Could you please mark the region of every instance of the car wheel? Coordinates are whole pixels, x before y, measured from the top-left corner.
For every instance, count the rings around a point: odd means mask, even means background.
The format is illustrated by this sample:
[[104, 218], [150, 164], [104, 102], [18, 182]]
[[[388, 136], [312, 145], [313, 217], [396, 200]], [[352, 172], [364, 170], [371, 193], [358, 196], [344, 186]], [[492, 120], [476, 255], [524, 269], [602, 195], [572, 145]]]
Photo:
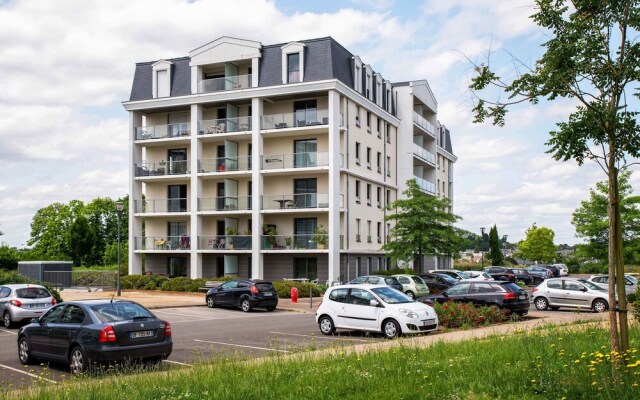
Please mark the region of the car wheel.
[[599, 313], [604, 312], [608, 310], [608, 303], [605, 301], [601, 299], [596, 299], [593, 303], [592, 307], [595, 312]]
[[543, 311], [547, 309], [549, 305], [547, 299], [543, 297], [539, 297], [534, 300], [534, 304], [537, 310]]
[[275, 311], [276, 307], [277, 306], [270, 306], [266, 308], [268, 312], [269, 311], [271, 312], [274, 311]]
[[401, 330], [399, 325], [396, 321], [392, 319], [388, 319], [388, 320], [383, 321], [382, 332], [387, 339], [392, 339], [397, 337], [401, 334]]
[[85, 372], [87, 367], [87, 361], [84, 352], [79, 346], [75, 346], [72, 350], [69, 357], [69, 366], [71, 374], [76, 376], [81, 374]]
[[405, 294], [412, 299], [415, 299], [415, 295], [412, 291], [408, 290], [410, 291], [406, 291]]
[[10, 313], [7, 310], [3, 316], [3, 324], [6, 329], [10, 328], [14, 325], [13, 324]]
[[248, 299], [244, 299], [241, 303], [241, 309], [245, 312], [249, 312], [253, 309], [252, 308], [250, 301]]
[[325, 315], [320, 318], [319, 323], [318, 321], [320, 331], [325, 335], [330, 335], [334, 333], [336, 329], [332, 320], [330, 317]]
[[215, 301], [213, 297], [210, 296], [206, 298], [206, 303], [209, 308], [215, 308], [216, 306]]
[[18, 342], [18, 346], [19, 360], [23, 365], [27, 365], [32, 364], [34, 360], [31, 354], [29, 341], [26, 337], [22, 337]]

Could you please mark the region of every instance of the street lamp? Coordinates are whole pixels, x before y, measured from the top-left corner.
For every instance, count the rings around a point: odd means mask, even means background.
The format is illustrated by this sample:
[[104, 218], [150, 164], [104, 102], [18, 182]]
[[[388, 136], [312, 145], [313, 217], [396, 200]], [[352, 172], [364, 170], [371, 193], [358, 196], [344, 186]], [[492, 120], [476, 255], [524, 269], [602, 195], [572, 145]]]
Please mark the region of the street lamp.
[[117, 296], [121, 296], [120, 270], [121, 258], [120, 256], [121, 234], [120, 228], [122, 212], [123, 214], [124, 205], [122, 201], [116, 201], [116, 209], [118, 220], [118, 238], [117, 236], [118, 243], [117, 262], [118, 266], [117, 275]]
[[481, 250], [481, 268], [484, 268], [484, 241], [485, 227], [481, 227], [480, 229], [481, 233], [480, 250]]

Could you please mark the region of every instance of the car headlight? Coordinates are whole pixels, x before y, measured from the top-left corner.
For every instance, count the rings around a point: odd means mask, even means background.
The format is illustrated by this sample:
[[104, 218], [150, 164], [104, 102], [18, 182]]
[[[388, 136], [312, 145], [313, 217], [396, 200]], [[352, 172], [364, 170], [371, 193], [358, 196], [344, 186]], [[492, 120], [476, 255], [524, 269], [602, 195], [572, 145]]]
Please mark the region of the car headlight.
[[418, 314], [415, 312], [410, 310], [404, 309], [399, 309], [399, 312], [408, 317], [409, 318], [419, 318]]

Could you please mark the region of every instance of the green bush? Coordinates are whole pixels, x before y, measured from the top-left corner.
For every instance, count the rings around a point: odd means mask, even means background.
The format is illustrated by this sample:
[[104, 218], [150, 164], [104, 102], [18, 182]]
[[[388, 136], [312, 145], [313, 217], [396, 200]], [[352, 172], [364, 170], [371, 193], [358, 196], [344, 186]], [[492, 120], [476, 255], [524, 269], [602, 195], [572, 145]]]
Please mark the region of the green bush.
[[158, 290], [166, 280], [170, 279], [161, 275], [129, 275], [121, 277], [121, 289], [142, 290]]
[[48, 283], [38, 282], [26, 276], [20, 274], [16, 271], [8, 271], [0, 270], [0, 285], [9, 284], [20, 284], [27, 283], [38, 284], [46, 287], [58, 303], [63, 301], [59, 292], [50, 285]]
[[488, 307], [484, 306], [478, 307], [465, 303], [459, 303], [450, 301], [443, 304], [435, 303], [433, 306], [439, 318], [440, 325], [447, 328], [470, 328], [489, 325], [506, 321], [510, 318], [507, 310], [502, 310], [494, 306]]
[[605, 263], [604, 265], [600, 263], [587, 263], [582, 265], [579, 269], [579, 273], [584, 274], [596, 274], [607, 273], [608, 271], [608, 267]]
[[192, 279], [185, 277], [177, 277], [166, 280], [161, 286], [160, 289], [164, 291], [189, 292], [197, 292], [201, 288], [205, 286], [206, 280], [202, 278], [196, 279]]
[[273, 281], [273, 284], [276, 289], [279, 298], [291, 298], [291, 289], [295, 286], [298, 290], [298, 298], [308, 297], [312, 290], [314, 298], [323, 295], [326, 288], [324, 285], [320, 285], [313, 283], [306, 283], [291, 281]]

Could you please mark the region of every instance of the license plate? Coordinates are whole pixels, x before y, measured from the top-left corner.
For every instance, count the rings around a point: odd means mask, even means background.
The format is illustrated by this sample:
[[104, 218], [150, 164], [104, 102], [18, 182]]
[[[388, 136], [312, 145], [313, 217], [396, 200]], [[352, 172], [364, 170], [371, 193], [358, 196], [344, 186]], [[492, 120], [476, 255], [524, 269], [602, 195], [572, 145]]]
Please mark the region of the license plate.
[[264, 292], [263, 295], [266, 296], [273, 296], [273, 293], [271, 292]]
[[153, 336], [153, 331], [149, 330], [147, 331], [140, 331], [130, 332], [130, 337], [133, 338], [140, 338], [149, 337]]
[[523, 295], [520, 295], [519, 294], [518, 299], [524, 300], [528, 297], [527, 296], [526, 294], [521, 294]]
[[30, 308], [44, 308], [48, 305], [46, 304], [32, 304], [31, 303]]
[[423, 322], [423, 326], [434, 325], [435, 323], [435, 319], [429, 319], [421, 321]]

